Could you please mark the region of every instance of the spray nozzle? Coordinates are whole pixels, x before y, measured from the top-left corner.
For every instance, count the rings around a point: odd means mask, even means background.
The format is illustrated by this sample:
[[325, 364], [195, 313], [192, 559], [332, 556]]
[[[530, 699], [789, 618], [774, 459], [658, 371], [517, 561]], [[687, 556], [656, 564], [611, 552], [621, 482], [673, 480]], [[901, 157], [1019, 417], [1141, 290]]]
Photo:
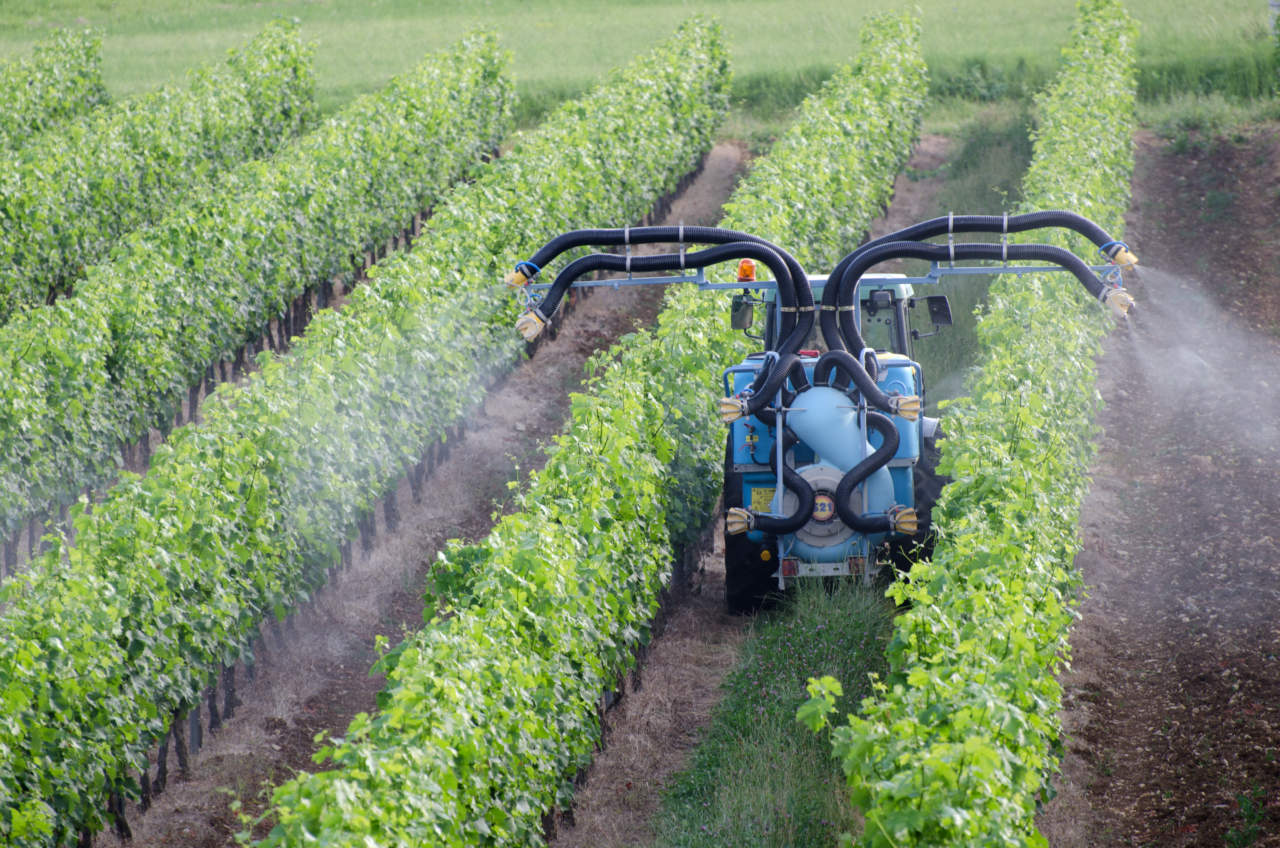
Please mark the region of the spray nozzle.
[[917, 511], [913, 508], [902, 506], [894, 506], [887, 512], [893, 532], [909, 535], [915, 535], [919, 528], [919, 519]]
[[519, 315], [515, 324], [515, 328], [527, 342], [532, 342], [538, 337], [546, 325], [546, 317], [536, 308]]
[[738, 507], [734, 507], [727, 510], [725, 521], [725, 531], [731, 535], [738, 535], [746, 532], [754, 527], [754, 517], [748, 510]]
[[523, 286], [542, 270], [532, 263], [527, 261], [523, 261], [516, 264], [514, 271], [504, 277], [504, 282], [508, 285], [515, 288], [519, 288]]
[[746, 399], [738, 397], [726, 397], [719, 400], [719, 413], [724, 423], [729, 424], [747, 415], [747, 403]]
[[1109, 257], [1111, 261], [1123, 271], [1135, 271], [1138, 263], [1138, 259], [1125, 242], [1115, 241], [1102, 246], [1099, 250]]
[[910, 421], [914, 421], [920, 416], [922, 409], [922, 405], [919, 397], [914, 395], [907, 396], [895, 395], [891, 399], [892, 412], [905, 418]]
[[1128, 291], [1122, 288], [1114, 288], [1107, 291], [1103, 297], [1103, 303], [1110, 307], [1116, 317], [1122, 319], [1127, 318], [1127, 312], [1134, 306], [1135, 301]]
[[1126, 248], [1122, 248], [1113, 256], [1113, 260], [1122, 270], [1135, 271], [1138, 264], [1138, 259], [1135, 254]]

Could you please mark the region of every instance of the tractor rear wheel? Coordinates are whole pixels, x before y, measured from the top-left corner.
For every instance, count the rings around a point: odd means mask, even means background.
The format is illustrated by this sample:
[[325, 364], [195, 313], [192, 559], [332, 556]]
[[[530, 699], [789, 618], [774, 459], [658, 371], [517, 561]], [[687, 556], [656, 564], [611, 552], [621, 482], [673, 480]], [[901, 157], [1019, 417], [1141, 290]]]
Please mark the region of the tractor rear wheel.
[[729, 614], [740, 615], [751, 614], [759, 610], [777, 591], [776, 579], [772, 576], [771, 560], [767, 562], [762, 559], [761, 552], [767, 548], [748, 539], [745, 534], [733, 535], [725, 534], [725, 590], [726, 606]]
[[914, 468], [913, 475], [915, 506], [918, 517], [918, 532], [910, 537], [896, 537], [889, 542], [891, 563], [896, 571], [904, 573], [910, 570], [913, 563], [918, 560], [927, 560], [931, 558], [935, 540], [932, 524], [932, 509], [944, 485], [950, 480], [936, 471], [941, 452], [935, 439], [922, 439], [920, 457]]
[[[753, 542], [746, 534], [730, 534], [724, 532], [725, 565], [725, 596], [728, 613], [736, 615], [750, 614], [759, 610], [776, 590], [776, 582], [772, 574], [777, 568], [772, 556], [773, 544]], [[724, 510], [743, 506], [742, 474], [732, 471], [732, 444], [727, 438], [723, 496]]]

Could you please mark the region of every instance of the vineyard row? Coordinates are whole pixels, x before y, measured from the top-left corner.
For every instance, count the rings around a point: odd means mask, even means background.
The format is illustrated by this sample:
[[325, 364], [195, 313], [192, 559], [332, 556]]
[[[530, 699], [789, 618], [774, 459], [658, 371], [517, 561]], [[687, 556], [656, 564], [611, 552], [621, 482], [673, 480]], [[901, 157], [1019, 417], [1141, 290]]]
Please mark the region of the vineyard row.
[[73, 290], [87, 265], [104, 260], [113, 245], [129, 232], [160, 217], [191, 194], [207, 191], [214, 177], [245, 160], [269, 154], [313, 122], [316, 112], [310, 54], [292, 25], [279, 22], [269, 26], [241, 50], [231, 52], [225, 62], [193, 71], [185, 87], [175, 85], [92, 112], [43, 135], [6, 156], [0, 172], [0, 323]]
[[[431, 58], [378, 93], [363, 97], [270, 159], [246, 163], [222, 177], [214, 191], [169, 212], [158, 224], [127, 237], [110, 262], [90, 268], [75, 297], [18, 316], [0, 329], [0, 366], [10, 377], [0, 391], [0, 528], [12, 537], [34, 517], [73, 502], [80, 491], [116, 476], [122, 444], [143, 439], [153, 426], [166, 433], [185, 399], [189, 404], [215, 362], [244, 360], [247, 343], [270, 336], [272, 316], [297, 314], [292, 306], [312, 287], [324, 306], [333, 277], [349, 283], [359, 268], [356, 259], [394, 236], [415, 213], [437, 204], [451, 183], [468, 174], [505, 133], [513, 94], [495, 38], [484, 35]], [[12, 544], [6, 552], [6, 568], [15, 560]]]
[[0, 67], [0, 150], [15, 149], [25, 144], [34, 136], [55, 127], [60, 123], [108, 103], [109, 97], [101, 77], [101, 37], [90, 31], [60, 30], [35, 46], [31, 58], [11, 61]]
[[[979, 324], [980, 359], [967, 384], [969, 396], [948, 405], [940, 471], [952, 477], [933, 513], [940, 534], [930, 562], [918, 562], [891, 593], [911, 605], [898, 616], [889, 650], [890, 674], [833, 735], [854, 799], [866, 817], [860, 844], [880, 848], [896, 845], [1046, 845], [1035, 825], [1036, 807], [1047, 798], [1062, 748], [1058, 719], [1062, 692], [1055, 675], [1062, 665], [1081, 581], [1072, 559], [1079, 547], [1076, 526], [1092, 451], [1093, 417], [1098, 402], [1093, 361], [1109, 322], [1074, 281], [1063, 275], [996, 279]], [[1133, 155], [1135, 24], [1117, 0], [1082, 0], [1059, 75], [1038, 102], [1033, 160], [1023, 182], [1022, 210], [1070, 208], [1119, 233], [1128, 204]], [[1084, 255], [1092, 246], [1058, 237], [1057, 243]]]
[[[260, 369], [239, 387], [223, 386], [204, 404], [202, 424], [179, 428], [155, 454], [146, 479], [126, 475], [89, 514], [79, 504], [70, 511], [76, 541], [57, 544], [0, 591], [9, 608], [0, 622], [0, 674], [8, 707], [0, 727], [0, 824], [14, 845], [58, 845], [100, 829], [121, 811], [120, 798], [139, 795], [136, 774], [147, 769], [148, 754], [173, 720], [196, 706], [219, 670], [248, 655], [264, 615], [283, 615], [322, 584], [340, 558], [339, 550], [386, 491], [474, 406], [496, 368], [478, 369], [469, 345], [497, 334], [471, 316], [479, 306], [506, 311], [508, 295], [491, 291], [505, 268], [548, 236], [582, 219], [637, 220], [707, 151], [727, 101], [727, 62], [717, 31], [692, 24], [586, 97], [563, 107], [464, 187], [440, 203], [414, 249], [372, 269], [368, 284], [355, 290], [341, 312], [320, 311], [287, 357], [259, 356]], [[507, 342], [502, 365], [509, 367], [521, 347]]]

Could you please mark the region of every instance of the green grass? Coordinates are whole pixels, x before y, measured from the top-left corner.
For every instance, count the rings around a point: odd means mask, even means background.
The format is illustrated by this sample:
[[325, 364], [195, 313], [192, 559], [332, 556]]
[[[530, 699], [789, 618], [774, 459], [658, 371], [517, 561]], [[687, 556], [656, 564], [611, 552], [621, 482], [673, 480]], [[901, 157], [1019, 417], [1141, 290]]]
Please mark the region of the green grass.
[[[795, 0], [789, 3], [754, 0], [616, 0], [608, 4], [583, 0], [476, 0], [470, 3], [406, 0], [6, 0], [0, 7], [0, 59], [25, 51], [54, 25], [93, 26], [104, 28], [104, 75], [114, 97], [131, 95], [179, 77], [184, 70], [243, 42], [268, 19], [281, 15], [299, 18], [305, 34], [318, 43], [317, 62], [321, 104], [327, 111], [413, 65], [425, 53], [478, 26], [492, 27], [518, 55], [516, 71], [526, 103], [519, 118], [530, 122], [550, 105], [589, 86], [603, 70], [619, 64], [671, 32], [678, 21], [697, 11], [713, 14], [724, 23], [731, 43], [739, 104], [746, 112], [781, 112], [792, 106], [835, 66], [850, 58], [860, 22], [867, 13], [900, 4], [877, 0]], [[1075, 9], [1071, 0], [919, 0], [924, 22], [924, 46], [936, 92], [980, 100], [1020, 95], [1039, 87], [1054, 70]], [[1141, 61], [1144, 96], [1155, 97], [1179, 91], [1221, 91], [1248, 98], [1271, 89], [1275, 74], [1265, 5], [1254, 0], [1222, 0], [1208, 16], [1196, 0], [1131, 0], [1129, 7], [1143, 24]]]
[[1183, 94], [1138, 105], [1138, 118], [1140, 123], [1153, 129], [1158, 135], [1170, 141], [1175, 152], [1209, 151], [1218, 136], [1226, 135], [1241, 138], [1249, 126], [1262, 122], [1280, 119], [1280, 100], [1272, 98], [1246, 100], [1226, 97], [1218, 93], [1206, 94]]
[[776, 113], [767, 113], [753, 112], [740, 107], [729, 110], [721, 130], [721, 137], [745, 142], [752, 155], [757, 156], [767, 153], [773, 144], [794, 120], [795, 109], [784, 110]]
[[1237, 793], [1237, 802], [1240, 825], [1228, 829], [1224, 835], [1225, 845], [1229, 848], [1247, 848], [1255, 843], [1264, 833], [1263, 826], [1267, 808], [1267, 792], [1255, 784], [1253, 791]]
[[816, 736], [795, 722], [796, 709], [807, 697], [804, 686], [809, 677], [830, 674], [843, 682], [845, 696], [837, 706], [844, 714], [869, 692], [868, 673], [883, 671], [883, 653], [893, 611], [879, 589], [869, 589], [844, 581], [828, 595], [816, 581], [802, 584], [782, 610], [760, 616], [735, 668], [724, 685], [724, 694], [687, 771], [678, 775], [666, 796], [656, 826], [656, 846], [687, 848], [735, 846], [832, 846], [838, 834], [857, 826], [827, 734]]
[[1030, 106], [1024, 101], [1009, 101], [967, 110], [967, 120], [952, 132], [959, 146], [946, 168], [946, 181], [937, 197], [935, 214], [944, 214], [949, 211], [995, 214], [1010, 210], [1016, 203], [1020, 184], [1030, 160], [1032, 147], [1029, 135], [1032, 123]]

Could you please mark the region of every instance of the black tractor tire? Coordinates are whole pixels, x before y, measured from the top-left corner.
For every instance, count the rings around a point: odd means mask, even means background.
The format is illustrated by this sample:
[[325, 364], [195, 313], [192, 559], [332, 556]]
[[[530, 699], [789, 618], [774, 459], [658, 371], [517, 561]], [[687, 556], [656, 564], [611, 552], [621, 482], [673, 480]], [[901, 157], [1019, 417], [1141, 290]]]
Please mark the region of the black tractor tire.
[[890, 560], [895, 570], [905, 574], [915, 561], [931, 559], [935, 538], [932, 523], [932, 509], [944, 487], [951, 479], [939, 474], [937, 470], [940, 453], [936, 438], [928, 438], [921, 441], [921, 455], [914, 468], [913, 477], [918, 525], [917, 533], [910, 537], [896, 536], [889, 541]]
[[[745, 533], [735, 535], [724, 532], [725, 568], [725, 597], [727, 611], [733, 615], [753, 614], [771, 601], [776, 596], [777, 586], [773, 573], [778, 566], [772, 555], [767, 561], [761, 557], [764, 552], [772, 552], [776, 546], [767, 538], [764, 544], [751, 541]], [[731, 507], [743, 507], [742, 488], [742, 475], [732, 471], [732, 445], [729, 436], [726, 440], [726, 453], [723, 494], [723, 503], [726, 514]]]

